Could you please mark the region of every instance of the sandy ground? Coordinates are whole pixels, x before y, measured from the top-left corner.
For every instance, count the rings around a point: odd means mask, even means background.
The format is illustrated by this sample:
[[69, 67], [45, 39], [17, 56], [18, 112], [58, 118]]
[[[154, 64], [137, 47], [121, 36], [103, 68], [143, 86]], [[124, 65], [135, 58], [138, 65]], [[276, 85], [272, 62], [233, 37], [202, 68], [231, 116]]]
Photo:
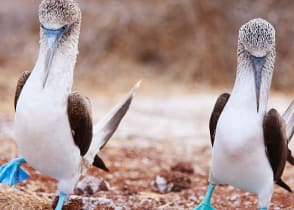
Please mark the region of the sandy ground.
[[[100, 154], [110, 169], [109, 173], [93, 168], [87, 174], [91, 179], [89, 184], [83, 177], [74, 193], [70, 197], [70, 201], [63, 209], [151, 209], [164, 209], [168, 210], [179, 209], [191, 209], [199, 203], [206, 191], [211, 149], [210, 145], [208, 127], [208, 119], [216, 98], [220, 92], [215, 90], [205, 91], [188, 91], [184, 94], [171, 88], [170, 91], [158, 91], [152, 96], [149, 89], [143, 87], [137, 95], [126, 117], [109, 143]], [[51, 205], [56, 195], [56, 181], [27, 166], [25, 168], [32, 174], [30, 179], [14, 187], [0, 186], [0, 209], [51, 209]], [[216, 187], [212, 202], [217, 209], [256, 209], [257, 203], [255, 195], [241, 191], [229, 186]], [[0, 113], [0, 163], [4, 163], [17, 155], [17, 150], [13, 138], [13, 111]], [[98, 120], [123, 96], [122, 92], [109, 95], [113, 97], [99, 96], [92, 90], [89, 95], [92, 101], [94, 120]], [[275, 186], [271, 209], [294, 209], [294, 196]], [[271, 94], [270, 106], [276, 107], [279, 111], [283, 111], [291, 100], [288, 96], [277, 94]], [[288, 165], [283, 178], [294, 189], [294, 168]]]

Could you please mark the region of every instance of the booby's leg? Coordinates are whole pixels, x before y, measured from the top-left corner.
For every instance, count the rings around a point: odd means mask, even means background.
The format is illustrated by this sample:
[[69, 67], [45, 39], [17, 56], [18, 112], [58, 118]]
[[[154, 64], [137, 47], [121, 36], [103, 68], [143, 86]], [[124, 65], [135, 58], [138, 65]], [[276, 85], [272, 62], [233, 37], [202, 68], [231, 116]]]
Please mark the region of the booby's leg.
[[29, 174], [24, 170], [21, 168], [20, 167], [22, 164], [26, 162], [24, 159], [25, 158], [17, 158], [5, 164], [0, 167], [0, 183], [2, 183], [8, 185], [14, 185], [29, 178]]
[[67, 196], [67, 194], [63, 192], [60, 192], [59, 195], [58, 202], [56, 207], [55, 210], [62, 210], [63, 205]]
[[208, 187], [208, 189], [204, 199], [194, 210], [213, 210], [215, 209], [211, 206], [210, 201], [211, 203], [211, 197], [213, 192], [215, 188], [215, 185], [210, 183]]

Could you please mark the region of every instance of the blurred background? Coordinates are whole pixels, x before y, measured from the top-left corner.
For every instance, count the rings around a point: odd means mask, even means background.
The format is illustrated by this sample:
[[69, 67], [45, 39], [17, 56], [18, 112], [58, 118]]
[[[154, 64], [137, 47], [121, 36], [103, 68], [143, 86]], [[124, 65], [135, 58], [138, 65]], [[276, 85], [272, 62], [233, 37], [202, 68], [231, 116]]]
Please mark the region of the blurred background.
[[[269, 105], [283, 112], [294, 97], [294, 1], [289, 0], [126, 0], [78, 0], [82, 11], [82, 23], [79, 46], [79, 53], [75, 70], [74, 85], [73, 89], [78, 90], [91, 98], [95, 122], [101, 118], [138, 80], [142, 80], [142, 84], [129, 111], [112, 139], [104, 150], [102, 155], [112, 171], [116, 171], [116, 180], [110, 175], [101, 174], [113, 187], [122, 191], [132, 187], [141, 192], [147, 189], [152, 178], [163, 169], [167, 169], [178, 161], [189, 161], [195, 170], [190, 195], [194, 196], [197, 188], [198, 197], [193, 199], [180, 195], [175, 209], [185, 209], [182, 204], [189, 203], [189, 210], [198, 202], [199, 196], [204, 194], [209, 169], [210, 147], [208, 124], [210, 113], [219, 94], [231, 91], [235, 79], [237, 38], [239, 27], [252, 18], [261, 17], [272, 23], [276, 29], [276, 46], [277, 55]], [[13, 142], [13, 125], [14, 109], [13, 104], [15, 88], [19, 75], [24, 71], [31, 71], [38, 56], [39, 42], [38, 0], [0, 0], [0, 142], [1, 146], [0, 159], [7, 161], [17, 155], [16, 146]], [[288, 195], [282, 192], [274, 199], [279, 199], [284, 195], [284, 201], [276, 202], [288, 206], [294, 202], [288, 200]], [[294, 186], [294, 170], [285, 173], [289, 185]], [[119, 176], [123, 180], [120, 189], [117, 181]], [[243, 194], [244, 200], [248, 200], [248, 194]], [[254, 202], [249, 208], [256, 208]], [[229, 200], [225, 197], [219, 200]], [[171, 200], [175, 200], [172, 193]], [[240, 203], [244, 201], [238, 197]]]
[[[236, 44], [239, 27], [250, 19], [256, 17], [265, 18], [275, 26], [277, 33], [277, 52], [276, 69], [273, 81], [273, 89], [288, 91], [294, 88], [293, 76], [294, 56], [294, 2], [290, 0], [227, 0], [219, 1], [209, 0], [205, 1], [195, 0], [119, 0], [79, 0], [83, 15], [83, 19], [81, 31], [79, 48], [80, 52], [76, 68], [76, 77], [85, 78], [91, 83], [102, 84], [117, 80], [121, 81], [139, 78], [146, 81], [180, 83], [194, 85], [220, 86], [231, 87], [235, 77], [236, 57]], [[38, 53], [39, 27], [37, 11], [39, 0], [0, 0], [1, 4], [0, 13], [0, 29], [1, 33], [0, 46], [0, 66], [1, 78], [11, 75], [18, 75], [23, 71], [32, 69]], [[7, 85], [1, 81], [0, 88], [6, 90]]]
[[[79, 46], [79, 53], [76, 65], [73, 90], [78, 90], [90, 97], [93, 103], [95, 119], [99, 119], [136, 81], [142, 80], [142, 86], [138, 93], [133, 110], [126, 116], [126, 121], [118, 132], [124, 135], [166, 139], [189, 138], [195, 143], [195, 139], [200, 139], [207, 143], [208, 135], [208, 119], [213, 106], [218, 95], [224, 91], [230, 92], [234, 82], [236, 67], [236, 50], [238, 31], [241, 25], [253, 18], [258, 17], [265, 18], [273, 24], [277, 31], [276, 36], [277, 56], [270, 100], [270, 105], [283, 111], [293, 98], [294, 79], [294, 1], [288, 0], [227, 0], [219, 1], [209, 0], [205, 1], [195, 0], [88, 0], [79, 2], [82, 12], [82, 23]], [[37, 58], [39, 46], [39, 31], [38, 10], [39, 0], [0, 0], [1, 5], [0, 10], [0, 113], [8, 115], [9, 120], [13, 115], [13, 102], [16, 83], [21, 72], [32, 69]], [[140, 129], [146, 127], [150, 129]]]

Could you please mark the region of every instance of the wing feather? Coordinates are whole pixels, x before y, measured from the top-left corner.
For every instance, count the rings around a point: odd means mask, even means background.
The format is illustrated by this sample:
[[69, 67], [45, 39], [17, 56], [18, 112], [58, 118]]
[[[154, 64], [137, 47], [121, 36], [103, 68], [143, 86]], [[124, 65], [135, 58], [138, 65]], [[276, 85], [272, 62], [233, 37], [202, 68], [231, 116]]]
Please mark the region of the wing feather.
[[290, 187], [281, 179], [285, 166], [288, 154], [288, 147], [287, 143], [286, 130], [285, 126], [284, 121], [277, 111], [274, 109], [272, 109], [265, 115], [263, 123], [264, 139], [266, 150], [267, 155], [273, 171], [275, 183], [285, 189], [291, 192]]
[[210, 133], [211, 141], [212, 146], [213, 146], [215, 137], [215, 133], [218, 121], [219, 118], [230, 96], [230, 94], [226, 93], [222, 93], [218, 98], [213, 109], [210, 119], [209, 124]]
[[19, 79], [17, 83], [15, 94], [14, 102], [14, 106], [15, 110], [16, 110], [18, 99], [25, 84], [31, 73], [32, 72], [26, 71], [24, 72], [23, 72]]
[[73, 92], [75, 93], [70, 94], [68, 98], [68, 110], [67, 108], [68, 116], [75, 144], [79, 147], [81, 156], [84, 156], [88, 150], [90, 146], [92, 139], [93, 125], [92, 123], [91, 108], [89, 99], [83, 96], [79, 93], [77, 92]]

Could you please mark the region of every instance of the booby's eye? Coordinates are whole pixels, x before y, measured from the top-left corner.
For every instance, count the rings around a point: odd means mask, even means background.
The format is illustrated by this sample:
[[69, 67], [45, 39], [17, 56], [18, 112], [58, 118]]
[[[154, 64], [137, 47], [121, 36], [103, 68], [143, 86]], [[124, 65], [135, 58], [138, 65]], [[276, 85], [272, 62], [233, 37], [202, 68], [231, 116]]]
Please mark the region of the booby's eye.
[[68, 30], [68, 25], [64, 25], [61, 29], [61, 30], [66, 31]]

